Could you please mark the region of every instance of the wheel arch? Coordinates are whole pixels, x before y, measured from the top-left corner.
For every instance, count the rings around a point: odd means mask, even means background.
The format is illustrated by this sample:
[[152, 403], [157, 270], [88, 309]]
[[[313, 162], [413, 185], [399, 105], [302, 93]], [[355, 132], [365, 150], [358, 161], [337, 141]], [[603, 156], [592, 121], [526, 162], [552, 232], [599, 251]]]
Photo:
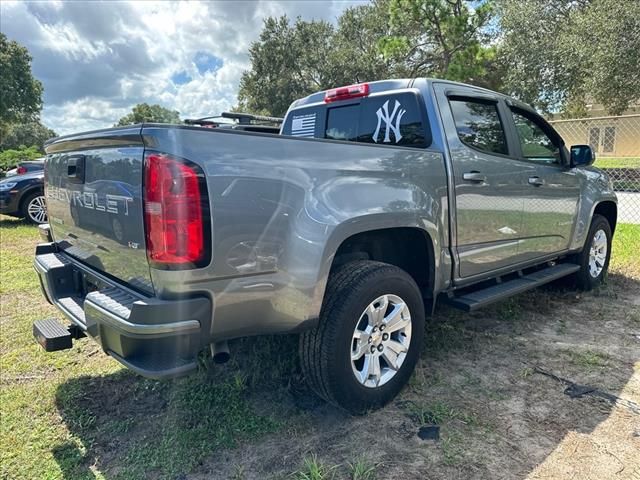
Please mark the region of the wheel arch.
[[427, 232], [415, 227], [394, 227], [382, 229], [370, 230], [355, 234], [343, 240], [335, 254], [330, 271], [343, 264], [358, 259], [372, 260], [395, 265], [410, 274], [423, 293], [431, 293], [433, 289], [435, 274], [434, 268], [435, 258], [432, 242]]
[[595, 205], [592, 217], [597, 214], [601, 215], [605, 217], [609, 223], [611, 230], [612, 235], [614, 234], [616, 226], [617, 220], [617, 205], [614, 201], [606, 200], [600, 202]]
[[326, 290], [327, 283], [330, 273], [335, 267], [353, 260], [371, 259], [394, 265], [408, 272], [414, 279], [425, 297], [432, 297], [435, 287], [439, 262], [436, 253], [440, 248], [436, 236], [437, 230], [434, 225], [423, 225], [418, 222], [409, 221], [395, 224], [384, 223], [378, 224], [374, 223], [365, 228], [354, 229], [353, 225], [335, 229], [327, 244], [314, 294], [309, 318], [318, 318]]

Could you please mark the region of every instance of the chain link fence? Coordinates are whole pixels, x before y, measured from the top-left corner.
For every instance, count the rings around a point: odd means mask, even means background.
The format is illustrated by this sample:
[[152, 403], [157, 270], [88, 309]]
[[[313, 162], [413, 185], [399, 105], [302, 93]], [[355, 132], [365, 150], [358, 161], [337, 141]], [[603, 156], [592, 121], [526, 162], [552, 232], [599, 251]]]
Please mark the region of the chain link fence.
[[606, 170], [613, 182], [618, 198], [618, 222], [640, 224], [640, 114], [632, 115], [557, 120], [549, 121], [564, 139], [567, 146], [582, 144], [589, 144], [596, 154], [596, 166]]

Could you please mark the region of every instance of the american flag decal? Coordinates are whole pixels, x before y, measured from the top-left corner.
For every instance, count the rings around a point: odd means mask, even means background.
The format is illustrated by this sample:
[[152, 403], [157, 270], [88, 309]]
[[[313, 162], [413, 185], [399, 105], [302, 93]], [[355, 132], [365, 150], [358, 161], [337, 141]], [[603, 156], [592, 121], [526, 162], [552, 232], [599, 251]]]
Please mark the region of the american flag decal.
[[292, 136], [307, 137], [314, 137], [315, 129], [316, 113], [299, 116], [294, 116], [292, 120], [291, 134]]

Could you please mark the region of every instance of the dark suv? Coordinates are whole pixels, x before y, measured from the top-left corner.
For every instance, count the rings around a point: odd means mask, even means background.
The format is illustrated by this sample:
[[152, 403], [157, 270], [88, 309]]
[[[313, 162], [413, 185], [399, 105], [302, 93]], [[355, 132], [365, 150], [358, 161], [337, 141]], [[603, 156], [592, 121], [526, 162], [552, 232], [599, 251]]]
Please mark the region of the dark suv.
[[47, 223], [47, 213], [44, 194], [44, 171], [42, 168], [20, 175], [15, 175], [0, 179], [0, 213], [17, 217], [25, 218], [30, 222], [36, 224]]

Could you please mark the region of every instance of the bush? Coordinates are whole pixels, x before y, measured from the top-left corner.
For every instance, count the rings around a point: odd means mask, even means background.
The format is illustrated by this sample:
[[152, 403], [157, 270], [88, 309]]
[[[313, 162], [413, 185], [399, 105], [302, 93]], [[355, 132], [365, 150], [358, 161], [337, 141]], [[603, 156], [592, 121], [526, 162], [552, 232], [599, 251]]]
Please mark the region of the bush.
[[17, 149], [10, 149], [0, 152], [0, 173], [4, 174], [8, 170], [16, 166], [21, 161], [37, 159], [44, 155], [39, 151], [37, 146], [25, 147], [27, 146], [21, 146]]

